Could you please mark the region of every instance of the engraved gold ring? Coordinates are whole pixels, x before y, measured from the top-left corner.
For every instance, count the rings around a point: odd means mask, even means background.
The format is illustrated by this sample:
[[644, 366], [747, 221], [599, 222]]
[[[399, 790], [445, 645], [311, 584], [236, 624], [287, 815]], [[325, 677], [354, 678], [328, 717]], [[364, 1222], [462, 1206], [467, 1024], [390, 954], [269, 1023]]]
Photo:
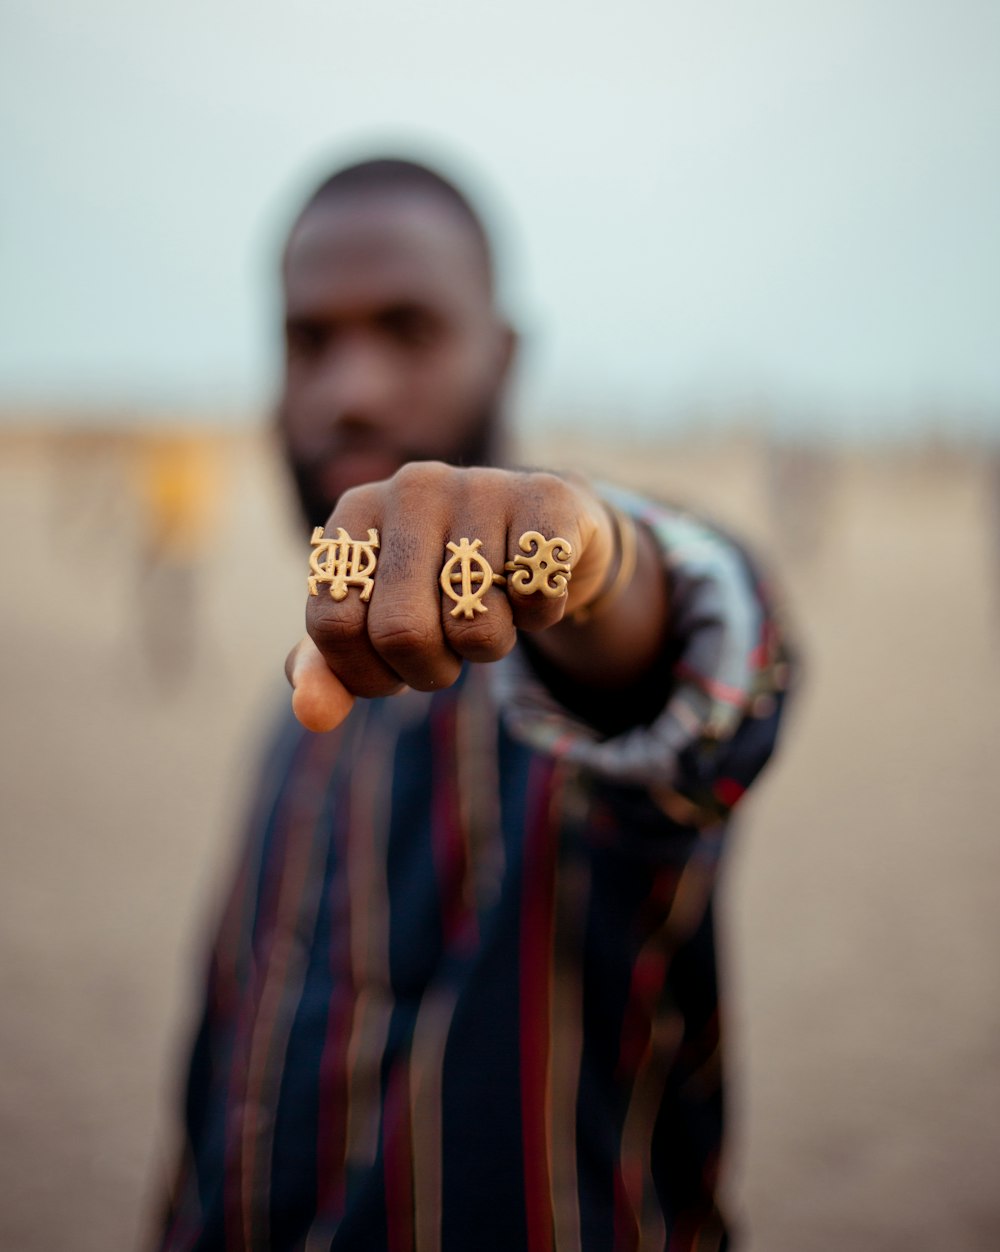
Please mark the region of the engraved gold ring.
[[[547, 540], [539, 531], [531, 530], [522, 534], [518, 541], [518, 553], [503, 566], [505, 574], [495, 573], [482, 552], [482, 540], [465, 537], [446, 543], [447, 556], [439, 577], [439, 583], [446, 596], [453, 601], [451, 616], [472, 620], [476, 614], [489, 611], [482, 600], [493, 585], [505, 585], [521, 595], [541, 594], [547, 598], [557, 598], [566, 594], [571, 575], [572, 545], [560, 535]], [[331, 598], [338, 602], [343, 601], [352, 587], [359, 588], [361, 601], [368, 602], [372, 594], [380, 544], [378, 529], [368, 528], [367, 539], [355, 539], [341, 526], [332, 537], [326, 537], [323, 527], [316, 527], [312, 533], [307, 584], [311, 595], [319, 595], [319, 584], [328, 585]]]
[[457, 544], [450, 540], [445, 547], [451, 555], [446, 560], [439, 578], [441, 589], [454, 603], [450, 616], [471, 620], [476, 613], [485, 613], [489, 609], [481, 602], [492, 585], [506, 585], [522, 595], [540, 593], [548, 598], [557, 598], [566, 594], [571, 573], [572, 545], [562, 537], [547, 539], [538, 531], [527, 531], [521, 535], [518, 544], [520, 552], [503, 566], [511, 578], [495, 573], [482, 552], [482, 540], [462, 537]]

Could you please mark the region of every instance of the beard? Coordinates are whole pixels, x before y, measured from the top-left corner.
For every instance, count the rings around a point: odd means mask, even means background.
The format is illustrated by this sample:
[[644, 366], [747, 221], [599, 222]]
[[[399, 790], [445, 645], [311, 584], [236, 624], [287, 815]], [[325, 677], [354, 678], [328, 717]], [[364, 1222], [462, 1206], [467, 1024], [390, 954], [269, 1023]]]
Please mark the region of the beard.
[[[284, 454], [303, 520], [310, 531], [315, 525], [323, 525], [333, 511], [343, 491], [366, 482], [384, 479], [406, 464], [414, 461], [439, 460], [456, 467], [495, 466], [502, 462], [502, 426], [498, 403], [494, 401], [483, 407], [460, 443], [447, 450], [402, 446], [387, 450], [369, 434], [344, 432], [332, 436], [328, 446], [319, 453], [307, 458], [295, 455], [287, 441], [283, 440]], [[339, 462], [351, 462], [353, 469], [343, 472], [337, 471]]]

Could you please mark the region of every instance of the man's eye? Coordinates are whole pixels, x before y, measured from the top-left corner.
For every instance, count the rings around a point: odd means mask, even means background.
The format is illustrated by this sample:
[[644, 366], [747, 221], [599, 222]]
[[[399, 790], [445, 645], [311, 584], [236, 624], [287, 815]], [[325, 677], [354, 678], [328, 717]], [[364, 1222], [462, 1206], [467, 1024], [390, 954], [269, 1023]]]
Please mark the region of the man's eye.
[[417, 347], [430, 345], [439, 335], [439, 326], [437, 320], [421, 308], [401, 306], [385, 311], [379, 319], [382, 329], [397, 342], [405, 346]]
[[289, 354], [301, 356], [311, 356], [318, 355], [325, 348], [328, 338], [326, 328], [316, 323], [306, 322], [288, 322], [286, 326], [286, 343]]

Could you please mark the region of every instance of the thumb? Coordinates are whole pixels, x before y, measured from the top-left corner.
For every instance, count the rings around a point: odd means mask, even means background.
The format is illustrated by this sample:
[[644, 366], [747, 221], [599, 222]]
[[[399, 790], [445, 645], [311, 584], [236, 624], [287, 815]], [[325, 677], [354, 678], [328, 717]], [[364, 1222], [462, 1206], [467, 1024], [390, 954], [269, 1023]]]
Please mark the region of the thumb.
[[292, 650], [285, 662], [285, 674], [293, 688], [292, 709], [298, 721], [307, 729], [321, 733], [335, 729], [347, 716], [354, 704], [354, 696], [350, 694], [328, 667], [322, 655], [307, 635]]

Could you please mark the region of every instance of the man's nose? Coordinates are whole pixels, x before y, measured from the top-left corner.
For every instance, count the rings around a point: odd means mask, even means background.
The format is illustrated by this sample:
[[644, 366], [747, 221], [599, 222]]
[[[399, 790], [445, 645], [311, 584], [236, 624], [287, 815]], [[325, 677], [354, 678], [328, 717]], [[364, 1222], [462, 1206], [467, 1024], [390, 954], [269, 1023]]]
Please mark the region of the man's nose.
[[342, 342], [329, 355], [322, 368], [320, 387], [324, 409], [334, 424], [377, 426], [384, 424], [391, 411], [394, 383], [389, 363], [376, 344], [355, 340]]

